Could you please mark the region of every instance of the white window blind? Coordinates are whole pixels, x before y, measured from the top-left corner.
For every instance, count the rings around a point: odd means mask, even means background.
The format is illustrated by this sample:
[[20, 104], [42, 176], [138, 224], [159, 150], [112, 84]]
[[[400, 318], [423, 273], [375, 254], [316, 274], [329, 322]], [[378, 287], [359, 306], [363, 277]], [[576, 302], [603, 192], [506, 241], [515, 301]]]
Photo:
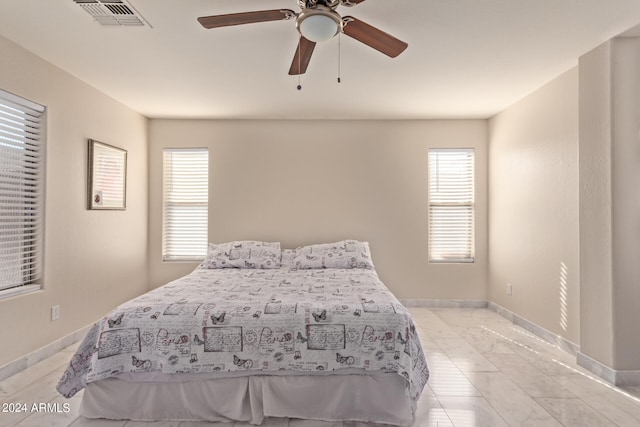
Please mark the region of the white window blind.
[[0, 90], [0, 290], [33, 284], [41, 278], [42, 267], [43, 217], [44, 206], [43, 202], [44, 156], [43, 137], [44, 107]]
[[429, 262], [474, 262], [474, 213], [475, 209], [474, 186], [474, 149], [429, 149], [429, 199], [428, 204]]
[[165, 149], [163, 153], [163, 261], [185, 261], [202, 260], [206, 256], [208, 240], [208, 149]]

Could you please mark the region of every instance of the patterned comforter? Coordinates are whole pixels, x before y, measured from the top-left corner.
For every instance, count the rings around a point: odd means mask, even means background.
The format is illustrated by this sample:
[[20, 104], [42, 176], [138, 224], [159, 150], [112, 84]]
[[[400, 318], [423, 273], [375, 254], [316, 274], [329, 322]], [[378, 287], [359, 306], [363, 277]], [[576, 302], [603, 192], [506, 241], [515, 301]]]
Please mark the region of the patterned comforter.
[[407, 310], [380, 281], [374, 269], [320, 269], [295, 271], [285, 268], [268, 270], [246, 269], [210, 269], [198, 268], [190, 274], [123, 304], [92, 326], [56, 387], [63, 396], [70, 397], [93, 381], [129, 373], [203, 373], [230, 376], [294, 373], [334, 374], [360, 372], [388, 372], [400, 374], [406, 379], [411, 398], [417, 400], [429, 377], [429, 372], [414, 324]]

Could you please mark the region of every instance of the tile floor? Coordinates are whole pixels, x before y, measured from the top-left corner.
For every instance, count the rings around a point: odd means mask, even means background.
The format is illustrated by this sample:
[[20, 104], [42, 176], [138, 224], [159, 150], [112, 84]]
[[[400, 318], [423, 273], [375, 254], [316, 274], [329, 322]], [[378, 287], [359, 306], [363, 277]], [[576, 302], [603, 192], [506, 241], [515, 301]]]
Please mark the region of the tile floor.
[[[574, 357], [541, 340], [487, 309], [411, 308], [428, 360], [431, 376], [418, 405], [414, 427], [481, 426], [493, 427], [508, 426], [640, 426], [640, 387], [617, 388], [608, 385], [576, 365]], [[57, 394], [55, 386], [76, 347], [72, 346], [0, 383], [0, 403], [37, 402], [69, 403], [69, 412], [58, 414], [30, 412], [24, 413], [0, 413], [0, 426], [33, 427], [58, 426], [125, 427], [247, 427], [247, 423], [223, 423], [163, 422], [148, 423], [86, 419], [79, 415], [80, 396], [67, 400]], [[365, 427], [362, 423], [327, 423], [282, 419], [269, 419], [262, 426], [277, 427]]]

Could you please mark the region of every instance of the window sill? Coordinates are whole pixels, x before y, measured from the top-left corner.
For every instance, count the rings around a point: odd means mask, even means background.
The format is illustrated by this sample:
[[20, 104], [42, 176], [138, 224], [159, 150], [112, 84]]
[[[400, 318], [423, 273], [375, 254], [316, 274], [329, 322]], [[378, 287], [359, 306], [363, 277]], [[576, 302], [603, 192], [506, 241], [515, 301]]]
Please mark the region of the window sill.
[[16, 287], [3, 290], [0, 290], [0, 300], [6, 299], [17, 296], [38, 291], [42, 289], [42, 285], [38, 284], [32, 285], [25, 285]]
[[460, 260], [429, 260], [429, 264], [473, 264], [475, 263], [475, 259], [471, 259], [465, 260], [466, 259], [462, 259]]

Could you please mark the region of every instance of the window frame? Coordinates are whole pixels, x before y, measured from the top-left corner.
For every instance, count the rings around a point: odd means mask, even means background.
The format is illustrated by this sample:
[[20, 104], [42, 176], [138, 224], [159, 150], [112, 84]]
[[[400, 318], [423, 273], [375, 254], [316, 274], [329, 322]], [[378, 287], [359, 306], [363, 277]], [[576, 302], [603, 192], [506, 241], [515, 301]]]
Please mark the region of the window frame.
[[[206, 256], [208, 248], [208, 226], [209, 204], [209, 165], [210, 161], [209, 150], [207, 147], [194, 148], [163, 148], [162, 153], [162, 221], [161, 225], [162, 231], [162, 246], [161, 251], [162, 261], [170, 263], [179, 262], [199, 262], [204, 260]], [[206, 158], [206, 170], [205, 189], [198, 192], [206, 194], [206, 201], [176, 201], [172, 202], [168, 199], [169, 193], [167, 187], [170, 179], [167, 167], [167, 155], [173, 153], [177, 154], [181, 153], [200, 154]], [[201, 221], [204, 221], [204, 231], [198, 230], [202, 235], [198, 237], [203, 240], [203, 247], [201, 253], [181, 254], [179, 250], [171, 245], [168, 240], [173, 240], [177, 242], [175, 238], [169, 238], [171, 234], [176, 235], [177, 229], [169, 230], [168, 209], [174, 209], [177, 207], [194, 208], [197, 213], [197, 208], [204, 209], [205, 213]], [[180, 197], [176, 191], [175, 197]]]
[[[475, 148], [429, 148], [428, 153], [428, 194], [427, 201], [428, 219], [427, 223], [428, 233], [428, 262], [434, 264], [471, 264], [475, 263], [476, 250], [475, 246], [476, 214], [476, 157]], [[456, 186], [454, 194], [444, 195], [441, 201], [434, 201], [435, 198], [433, 188], [436, 184], [432, 182], [435, 178], [441, 181], [448, 178], [438, 171], [434, 171], [434, 161], [431, 155], [436, 153], [461, 155], [470, 160], [457, 166], [469, 175], [465, 181], [467, 187], [463, 188], [456, 183], [449, 181], [444, 184], [449, 188]], [[467, 230], [467, 234], [461, 233], [461, 240], [466, 240], [466, 243], [452, 246], [466, 246], [466, 250], [450, 249], [444, 249], [448, 246], [439, 243], [436, 239], [442, 240], [442, 236], [434, 237], [438, 234], [434, 229], [434, 211], [439, 210], [446, 211], [447, 207], [459, 210], [468, 209], [471, 213], [467, 215], [469, 223], [454, 219], [453, 227]], [[456, 200], [462, 196], [463, 200], [466, 192], [470, 193], [470, 198], [464, 201]], [[445, 255], [441, 254], [446, 250], [451, 250], [451, 254]], [[447, 232], [440, 230], [441, 235]]]

